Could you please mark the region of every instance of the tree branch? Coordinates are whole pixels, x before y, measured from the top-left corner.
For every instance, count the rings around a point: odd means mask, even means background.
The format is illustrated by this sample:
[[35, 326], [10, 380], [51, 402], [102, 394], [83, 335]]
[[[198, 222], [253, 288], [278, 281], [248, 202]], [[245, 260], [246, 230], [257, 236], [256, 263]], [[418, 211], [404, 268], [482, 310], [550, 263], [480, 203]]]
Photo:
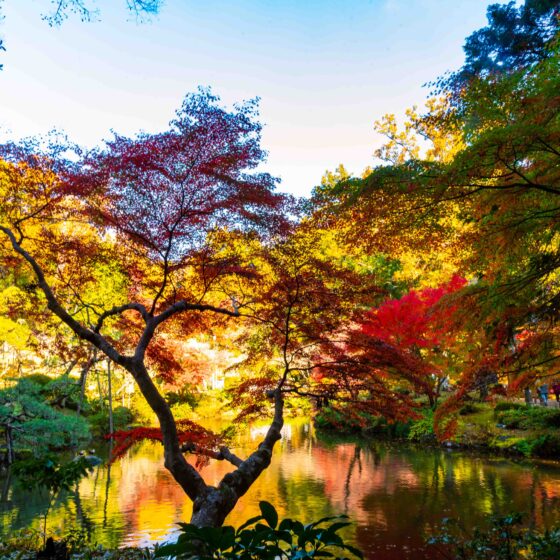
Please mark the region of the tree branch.
[[153, 318], [154, 325], [157, 326], [172, 316], [183, 311], [187, 311], [187, 310], [204, 312], [205, 311], [209, 311], [235, 317], [240, 316], [239, 312], [234, 310], [230, 310], [223, 308], [205, 304], [199, 304], [189, 303], [184, 300], [177, 302], [158, 315]]
[[281, 390], [278, 387], [274, 392], [274, 400], [275, 404], [273, 420], [264, 439], [257, 448], [246, 460], [242, 461], [236, 470], [231, 473], [226, 474], [218, 486], [219, 490], [234, 492], [237, 498], [243, 496], [258, 477], [270, 464], [272, 455], [273, 448], [276, 442], [281, 439], [281, 430], [283, 426], [283, 407], [284, 403]]
[[98, 348], [116, 363], [123, 365], [127, 364], [128, 358], [117, 351], [102, 335], [87, 328], [73, 318], [70, 314], [60, 303], [46, 280], [43, 270], [36, 260], [25, 250], [17, 240], [13, 232], [8, 228], [0, 225], [0, 229], [9, 239], [15, 252], [21, 256], [31, 267], [37, 279], [38, 286], [41, 288], [47, 300], [47, 307], [51, 311], [68, 326], [81, 338], [89, 342]]
[[93, 330], [98, 334], [102, 327], [104, 320], [111, 316], [117, 315], [127, 310], [135, 310], [139, 312], [146, 322], [148, 318], [148, 314], [146, 308], [141, 304], [132, 302], [120, 306], [116, 306], [102, 313], [99, 317], [96, 325]]

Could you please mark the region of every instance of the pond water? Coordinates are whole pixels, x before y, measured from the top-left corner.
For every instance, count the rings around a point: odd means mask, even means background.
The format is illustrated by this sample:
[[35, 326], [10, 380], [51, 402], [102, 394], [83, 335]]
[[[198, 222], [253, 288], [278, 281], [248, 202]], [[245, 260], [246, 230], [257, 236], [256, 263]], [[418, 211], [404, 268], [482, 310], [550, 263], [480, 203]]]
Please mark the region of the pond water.
[[[243, 498], [225, 523], [236, 525], [257, 513], [259, 500], [268, 500], [276, 506], [280, 514], [309, 522], [323, 516], [347, 513], [354, 523], [347, 531], [346, 537], [365, 552], [365, 557], [391, 560], [436, 558], [435, 551], [426, 550], [422, 539], [445, 517], [456, 517], [467, 527], [482, 524], [491, 514], [523, 511], [530, 525], [542, 527], [560, 523], [560, 465], [518, 462], [502, 458], [482, 457], [463, 452], [374, 441], [328, 440], [317, 436], [308, 421], [292, 421], [285, 426], [271, 466]], [[190, 519], [191, 503], [162, 465], [162, 450], [159, 444], [144, 442], [129, 450], [125, 456], [111, 464], [101, 465], [73, 491], [59, 497], [49, 516], [49, 529], [63, 533], [76, 526], [86, 528], [94, 542], [109, 546], [148, 545], [168, 539], [176, 534], [176, 522]], [[4, 477], [0, 482], [0, 531], [4, 536], [23, 528], [39, 528], [47, 496], [23, 491], [14, 481]], [[265, 428], [255, 427], [232, 448], [239, 455], [254, 447], [263, 436]], [[231, 467], [228, 463], [213, 462], [201, 470], [207, 482], [215, 485]]]

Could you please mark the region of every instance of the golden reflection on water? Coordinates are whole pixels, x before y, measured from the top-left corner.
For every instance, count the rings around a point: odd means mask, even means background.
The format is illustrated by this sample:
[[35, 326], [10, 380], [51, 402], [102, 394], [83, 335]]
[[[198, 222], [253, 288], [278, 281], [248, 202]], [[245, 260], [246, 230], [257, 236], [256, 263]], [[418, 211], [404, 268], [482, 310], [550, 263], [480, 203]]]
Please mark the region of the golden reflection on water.
[[[560, 468], [556, 465], [533, 466], [501, 459], [479, 458], [460, 453], [371, 442], [328, 442], [317, 439], [309, 423], [293, 421], [287, 425], [270, 468], [266, 470], [225, 522], [235, 525], [258, 513], [258, 500], [266, 500], [275, 504], [281, 516], [295, 517], [306, 522], [328, 515], [343, 513], [350, 515], [354, 523], [345, 536], [366, 551], [368, 557], [376, 553], [386, 560], [430, 558], [423, 550], [423, 532], [431, 530], [444, 517], [457, 517], [467, 525], [480, 524], [489, 514], [516, 511], [526, 511], [530, 523], [541, 526], [560, 522]], [[153, 544], [170, 538], [177, 532], [176, 522], [189, 520], [192, 509], [190, 501], [163, 467], [161, 445], [145, 442], [134, 447], [121, 459], [110, 465], [101, 465], [72, 492], [60, 497], [49, 516], [49, 528], [64, 533], [77, 524], [90, 532], [92, 541], [112, 546]], [[13, 484], [4, 488], [0, 511], [0, 531], [6, 535], [16, 528], [31, 526], [38, 528], [45, 505], [45, 496], [27, 494]], [[210, 484], [216, 484], [232, 467], [226, 462], [213, 462], [202, 469], [203, 476]], [[263, 434], [260, 428], [254, 427], [245, 438], [238, 441], [233, 451], [240, 455], [255, 447]]]

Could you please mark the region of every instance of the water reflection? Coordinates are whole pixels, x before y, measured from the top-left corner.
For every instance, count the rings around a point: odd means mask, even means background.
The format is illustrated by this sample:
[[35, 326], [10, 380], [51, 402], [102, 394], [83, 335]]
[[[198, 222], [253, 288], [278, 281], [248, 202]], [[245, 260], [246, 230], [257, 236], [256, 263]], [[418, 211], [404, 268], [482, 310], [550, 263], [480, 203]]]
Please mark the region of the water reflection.
[[[560, 522], [560, 468], [556, 465], [535, 466], [502, 459], [481, 458], [462, 453], [374, 442], [318, 440], [307, 422], [293, 422], [287, 425], [271, 466], [242, 500], [226, 521], [235, 525], [258, 512], [258, 501], [264, 499], [274, 503], [282, 515], [310, 521], [326, 515], [348, 513], [356, 523], [348, 530], [347, 537], [365, 551], [367, 557], [388, 560], [430, 557], [423, 547], [423, 534], [441, 522], [442, 517], [457, 517], [467, 526], [481, 523], [488, 514], [525, 511], [532, 526], [547, 526]], [[60, 496], [49, 517], [49, 527], [64, 533], [77, 523], [89, 533], [93, 541], [113, 547], [128, 544], [146, 545], [167, 539], [174, 533], [176, 522], [190, 519], [191, 503], [163, 467], [161, 446], [147, 442], [130, 449], [126, 456], [111, 465], [101, 465], [72, 492]], [[7, 477], [0, 481], [0, 530], [4, 535], [23, 527], [39, 528], [40, 518], [46, 507], [46, 495], [24, 492]], [[203, 475], [210, 484], [216, 484], [231, 467], [228, 463], [215, 462], [203, 468]], [[237, 442], [233, 452], [242, 455], [262, 438], [261, 429], [254, 427], [245, 439]]]

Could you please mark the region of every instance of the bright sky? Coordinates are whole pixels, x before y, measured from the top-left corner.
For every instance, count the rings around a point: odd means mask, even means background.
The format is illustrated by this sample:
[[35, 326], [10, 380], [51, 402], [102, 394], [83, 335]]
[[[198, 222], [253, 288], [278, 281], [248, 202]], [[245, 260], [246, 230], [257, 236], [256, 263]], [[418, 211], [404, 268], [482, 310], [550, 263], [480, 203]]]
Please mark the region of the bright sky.
[[466, 36], [486, 23], [486, 0], [167, 0], [160, 14], [148, 24], [136, 24], [125, 10], [125, 0], [98, 0], [102, 21], [86, 24], [71, 16], [60, 28], [50, 28], [40, 17], [51, 7], [48, 0], [4, 0], [0, 33], [8, 50], [0, 56], [5, 68], [0, 74], [0, 128], [2, 139], [41, 134], [53, 128], [65, 130], [73, 141], [91, 146], [109, 137], [111, 129], [130, 136], [139, 131], [164, 130], [186, 93], [208, 84], [227, 104], [257, 96], [261, 97], [261, 119], [265, 126], [263, 144], [270, 154], [265, 169], [282, 178], [281, 190], [304, 195], [320, 182], [322, 174], [342, 163], [356, 175], [373, 162], [373, 151], [382, 141], [373, 131], [373, 122], [387, 112], [402, 114], [408, 106], [422, 103], [429, 91], [421, 85], [461, 65], [463, 60], [462, 46]]

